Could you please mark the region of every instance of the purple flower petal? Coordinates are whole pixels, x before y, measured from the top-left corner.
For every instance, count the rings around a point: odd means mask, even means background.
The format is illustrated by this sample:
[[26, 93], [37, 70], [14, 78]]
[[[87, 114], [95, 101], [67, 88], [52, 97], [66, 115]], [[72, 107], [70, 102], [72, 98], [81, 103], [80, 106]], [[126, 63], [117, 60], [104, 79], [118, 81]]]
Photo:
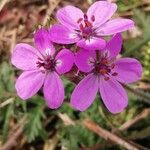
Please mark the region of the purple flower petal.
[[100, 50], [104, 49], [104, 48], [106, 45], [106, 41], [100, 38], [93, 38], [88, 40], [87, 38], [87, 40], [83, 39], [78, 42], [77, 45], [82, 48], [90, 50]]
[[81, 50], [77, 52], [75, 56], [75, 63], [79, 70], [83, 72], [89, 72], [93, 69], [93, 65], [92, 61], [93, 63], [96, 57], [95, 51]]
[[17, 80], [16, 83], [15, 88], [16, 86], [17, 93], [21, 99], [22, 98], [24, 100], [25, 100], [35, 95], [40, 89], [41, 88], [45, 78], [45, 74], [44, 74], [39, 71], [35, 70], [36, 71], [26, 71], [21, 74]]
[[57, 65], [56, 63], [56, 69], [59, 74], [62, 74], [67, 72], [70, 71], [71, 67], [72, 68], [74, 61], [74, 56], [72, 52], [70, 50], [66, 49], [62, 49], [57, 55], [56, 58], [57, 62], [56, 60]]
[[117, 56], [120, 52], [122, 47], [122, 38], [120, 33], [117, 34], [108, 42], [106, 46], [106, 50], [108, 50], [111, 58], [113, 58]]
[[37, 57], [38, 57], [37, 54], [37, 50], [31, 46], [27, 44], [21, 43], [22, 44], [17, 44], [15, 48], [14, 49], [11, 59], [11, 63], [18, 68], [24, 70], [30, 70], [38, 68], [36, 67]]
[[104, 23], [108, 20], [110, 19], [117, 9], [117, 5], [113, 3], [101, 1], [97, 2], [96, 2], [92, 5], [91, 6], [88, 10], [87, 14], [88, 16], [88, 20], [89, 18], [91, 22], [92, 20], [93, 15], [95, 17], [95, 21], [93, 23], [94, 27], [98, 27]]
[[96, 96], [98, 89], [98, 77], [92, 74], [90, 74], [87, 76], [81, 81], [80, 82], [75, 88], [72, 94], [71, 99], [71, 105], [76, 109], [82, 111], [86, 110], [93, 102]]
[[135, 59], [131, 58], [122, 58], [120, 59], [115, 62], [116, 66], [115, 65], [114, 71], [118, 73], [118, 75], [114, 77], [119, 81], [125, 83], [130, 83], [134, 82], [138, 80], [140, 80], [140, 79], [142, 75], [142, 67], [140, 63], [140, 62]]
[[43, 90], [45, 99], [49, 108], [54, 109], [56, 109], [62, 105], [64, 98], [64, 88], [63, 84], [61, 80], [57, 74], [58, 73], [53, 72], [48, 74], [44, 84]]
[[105, 105], [110, 112], [114, 114], [121, 112], [124, 110], [128, 103], [128, 98], [126, 93], [122, 86], [116, 81], [112, 79], [107, 80], [107, 81], [103, 79], [103, 77], [100, 78], [99, 89], [100, 93], [103, 101]]
[[40, 52], [41, 53], [44, 55], [46, 55], [44, 54], [53, 55], [55, 51], [55, 49], [51, 42], [48, 30], [43, 28], [42, 28], [40, 29], [39, 29], [36, 31], [34, 35], [35, 45], [38, 49]]
[[57, 11], [57, 15], [56, 16], [58, 20], [60, 23], [68, 28], [75, 29], [79, 29], [79, 27], [78, 23], [77, 23], [80, 18], [83, 18], [83, 14], [84, 15], [82, 11], [80, 9], [73, 6], [67, 6], [63, 8], [62, 8]]
[[50, 30], [50, 32], [51, 40], [56, 43], [64, 44], [68, 44], [75, 43], [80, 39], [78, 37], [73, 30], [70, 30], [64, 26], [59, 24], [55, 24], [57, 25], [53, 25]]
[[128, 30], [133, 27], [134, 27], [134, 22], [132, 20], [128, 19], [114, 19], [112, 20], [111, 20], [107, 22], [98, 29], [97, 32], [98, 35], [103, 36], [111, 35], [122, 32]]

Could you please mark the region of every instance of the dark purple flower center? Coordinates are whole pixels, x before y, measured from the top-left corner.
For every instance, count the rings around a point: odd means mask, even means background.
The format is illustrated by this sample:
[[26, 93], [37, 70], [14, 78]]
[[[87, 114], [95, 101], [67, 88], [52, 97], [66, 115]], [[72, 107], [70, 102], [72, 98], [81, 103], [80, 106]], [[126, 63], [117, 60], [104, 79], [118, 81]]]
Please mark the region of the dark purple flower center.
[[41, 69], [42, 72], [49, 71], [54, 71], [55, 69], [56, 64], [56, 60], [49, 55], [47, 55], [43, 58], [40, 58], [39, 56], [37, 63], [36, 63], [38, 68]]
[[83, 38], [88, 39], [94, 34], [93, 25], [92, 24], [95, 20], [95, 16], [92, 16], [91, 21], [92, 21], [91, 23], [88, 19], [88, 17], [85, 13], [84, 16], [84, 18], [78, 18], [80, 19], [76, 22], [79, 24], [81, 35]]
[[113, 60], [111, 60], [106, 56], [108, 55], [104, 56], [99, 57], [99, 56], [98, 52], [97, 55], [98, 55], [94, 63], [94, 73], [102, 75], [106, 81], [110, 79], [111, 76], [117, 76], [118, 74], [118, 73], [114, 71], [115, 65], [113, 62]]

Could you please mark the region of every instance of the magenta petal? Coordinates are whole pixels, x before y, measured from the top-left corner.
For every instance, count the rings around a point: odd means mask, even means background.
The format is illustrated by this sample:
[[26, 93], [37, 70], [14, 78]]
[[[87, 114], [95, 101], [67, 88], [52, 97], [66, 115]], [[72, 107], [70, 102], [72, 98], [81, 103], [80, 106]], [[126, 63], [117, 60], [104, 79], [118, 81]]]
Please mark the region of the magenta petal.
[[53, 55], [55, 53], [55, 49], [51, 42], [49, 34], [49, 31], [47, 29], [41, 28], [42, 29], [38, 29], [35, 33], [34, 36], [35, 44], [38, 49], [41, 53], [45, 55], [46, 54]]
[[113, 58], [117, 56], [120, 52], [122, 47], [122, 38], [120, 33], [119, 33], [114, 36], [113, 37], [107, 44], [106, 49], [107, 50], [109, 51], [109, 54], [111, 58]]
[[128, 98], [126, 92], [123, 87], [119, 84], [120, 83], [112, 79], [107, 80], [107, 81], [103, 79], [103, 77], [100, 78], [99, 88], [102, 99], [105, 105], [110, 112], [114, 114], [122, 112], [127, 106], [128, 102]]
[[77, 23], [79, 19], [79, 18], [83, 18], [83, 14], [84, 15], [82, 11], [80, 9], [73, 6], [67, 6], [63, 8], [62, 8], [57, 11], [57, 15], [56, 16], [58, 20], [60, 23], [68, 28], [77, 29], [79, 29], [79, 24]]
[[14, 49], [11, 59], [11, 63], [18, 68], [24, 70], [30, 70], [38, 68], [36, 67], [37, 57], [38, 57], [37, 54], [37, 50], [31, 46], [27, 44], [21, 43], [22, 44], [17, 44]]
[[43, 84], [45, 78], [45, 74], [44, 74], [39, 71], [35, 70], [36, 71], [26, 71], [21, 74], [17, 80], [16, 83], [15, 88], [16, 86], [17, 93], [21, 99], [22, 98], [24, 100], [25, 100], [33, 96], [39, 91]]
[[131, 58], [122, 58], [120, 59], [115, 62], [116, 66], [115, 65], [114, 71], [118, 73], [118, 75], [114, 77], [119, 81], [125, 83], [130, 83], [134, 82], [138, 80], [140, 80], [140, 79], [142, 75], [142, 67], [140, 63], [140, 62], [135, 59]]
[[106, 45], [106, 41], [100, 38], [96, 38], [92, 37], [94, 38], [87, 40], [83, 39], [78, 42], [77, 45], [82, 48], [90, 50], [103, 50]]
[[89, 72], [93, 69], [93, 65], [92, 61], [93, 63], [96, 57], [95, 51], [81, 50], [77, 52], [75, 56], [75, 63], [79, 70], [83, 72]]
[[95, 17], [95, 21], [93, 23], [94, 27], [98, 27], [104, 23], [108, 20], [110, 19], [117, 9], [117, 5], [113, 3], [103, 1], [100, 1], [96, 2], [92, 5], [91, 6], [88, 10], [87, 14], [89, 19], [92, 21], [92, 17], [94, 16]]
[[107, 22], [98, 29], [97, 32], [98, 35], [103, 36], [111, 35], [122, 32], [128, 30], [133, 27], [134, 27], [134, 22], [132, 20], [128, 19], [114, 19], [112, 20], [111, 20]]
[[62, 82], [60, 78], [57, 74], [58, 73], [53, 72], [48, 74], [44, 84], [43, 90], [45, 99], [49, 108], [54, 109], [56, 109], [62, 105], [64, 98], [64, 87]]
[[63, 44], [67, 44], [76, 43], [79, 39], [76, 34], [75, 34], [73, 30], [70, 30], [64, 26], [59, 24], [55, 24], [57, 25], [53, 25], [50, 30], [50, 32], [51, 40], [56, 43]]
[[82, 111], [86, 110], [93, 102], [96, 96], [98, 89], [98, 77], [92, 74], [90, 74], [87, 76], [82, 80], [80, 82], [75, 88], [72, 94], [71, 99], [71, 105], [76, 109]]
[[74, 56], [72, 52], [70, 50], [66, 49], [63, 49], [57, 54], [56, 59], [56, 69], [59, 74], [62, 74], [67, 72], [70, 71], [71, 67], [72, 68], [74, 61]]

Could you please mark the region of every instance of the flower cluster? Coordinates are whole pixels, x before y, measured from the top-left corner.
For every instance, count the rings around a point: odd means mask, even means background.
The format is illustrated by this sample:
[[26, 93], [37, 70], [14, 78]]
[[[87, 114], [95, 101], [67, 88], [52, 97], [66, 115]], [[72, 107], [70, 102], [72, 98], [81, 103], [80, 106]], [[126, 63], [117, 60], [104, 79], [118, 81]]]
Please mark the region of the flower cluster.
[[[79, 9], [73, 6], [67, 6], [58, 10], [56, 16], [59, 23], [54, 25], [48, 29], [44, 28], [39, 29], [35, 32], [34, 37], [35, 48], [27, 44], [21, 43], [16, 45], [13, 52], [11, 60], [12, 64], [24, 71], [17, 80], [15, 87], [20, 98], [24, 100], [28, 99], [37, 93], [41, 89], [43, 89], [43, 94], [49, 108], [56, 109], [62, 105], [65, 95], [63, 83], [60, 76], [70, 71], [73, 65], [77, 67], [79, 71], [85, 73], [85, 76], [75, 88], [71, 96], [71, 105], [76, 109], [82, 111], [86, 110], [93, 102], [96, 96], [97, 92], [99, 92], [107, 109], [112, 113], [119, 113], [127, 106], [128, 100], [127, 95], [122, 85], [123, 84], [134, 82], [140, 79], [142, 74], [142, 66], [136, 59], [130, 58], [118, 58], [118, 54], [120, 53], [122, 45], [122, 38], [120, 32], [126, 31], [134, 26], [134, 22], [132, 20], [119, 18], [115, 19], [111, 19], [117, 8], [116, 4], [104, 1], [99, 1], [91, 5], [86, 14]], [[75, 52], [74, 50], [63, 48], [59, 51], [54, 48], [54, 43], [61, 44], [77, 44]], [[104, 40], [104, 36], [113, 36], [109, 41]]]

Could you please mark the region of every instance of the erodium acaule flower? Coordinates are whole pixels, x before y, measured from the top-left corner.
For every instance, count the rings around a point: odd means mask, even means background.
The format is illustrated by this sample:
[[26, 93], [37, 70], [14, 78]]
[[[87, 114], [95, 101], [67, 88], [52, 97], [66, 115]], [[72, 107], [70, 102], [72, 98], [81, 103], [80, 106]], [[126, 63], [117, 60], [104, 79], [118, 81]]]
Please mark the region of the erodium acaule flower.
[[48, 106], [53, 109], [60, 107], [64, 99], [64, 87], [62, 82], [59, 76], [60, 75], [69, 71], [73, 65], [73, 57], [74, 57], [71, 51], [67, 49], [62, 49], [58, 54], [50, 41], [48, 30], [41, 28], [36, 32], [34, 36], [35, 44], [36, 48], [24, 43], [19, 44], [18, 43], [14, 49], [11, 60], [12, 64], [18, 68], [24, 71], [19, 77], [16, 82], [16, 86], [17, 94], [24, 100], [28, 99], [34, 95], [43, 87], [43, 90], [44, 96]]
[[95, 98], [98, 90], [104, 103], [107, 108], [110, 112], [115, 114], [120, 112], [127, 106], [128, 102], [128, 100], [127, 95], [124, 89], [120, 83], [124, 84], [134, 82], [140, 79], [142, 74], [142, 67], [140, 63], [136, 59], [130, 58], [119, 58], [117, 59], [116, 57], [119, 53], [121, 49], [122, 43], [122, 39], [120, 34], [116, 34], [107, 44], [105, 50], [101, 51], [95, 51], [97, 52], [92, 51], [84, 50], [83, 49], [78, 52], [77, 53], [75, 57], [75, 63], [81, 72], [87, 72], [87, 76], [83, 79], [80, 82], [75, 88], [72, 94], [71, 99], [71, 105], [78, 110], [83, 111], [85, 110], [91, 105]]
[[132, 20], [128, 19], [119, 18], [115, 19], [111, 19], [111, 18], [117, 9], [117, 5], [114, 3], [112, 3], [104, 1], [98, 1], [91, 5], [86, 14], [81, 11], [80, 9], [73, 6], [67, 6], [58, 10], [56, 16], [60, 24], [53, 25], [50, 31], [52, 41], [61, 44], [66, 44], [77, 43], [78, 46], [88, 50], [93, 49], [102, 49], [105, 47], [106, 43], [104, 39], [102, 39], [103, 36], [107, 36], [122, 32], [127, 30], [133, 27], [134, 26], [134, 22]]

